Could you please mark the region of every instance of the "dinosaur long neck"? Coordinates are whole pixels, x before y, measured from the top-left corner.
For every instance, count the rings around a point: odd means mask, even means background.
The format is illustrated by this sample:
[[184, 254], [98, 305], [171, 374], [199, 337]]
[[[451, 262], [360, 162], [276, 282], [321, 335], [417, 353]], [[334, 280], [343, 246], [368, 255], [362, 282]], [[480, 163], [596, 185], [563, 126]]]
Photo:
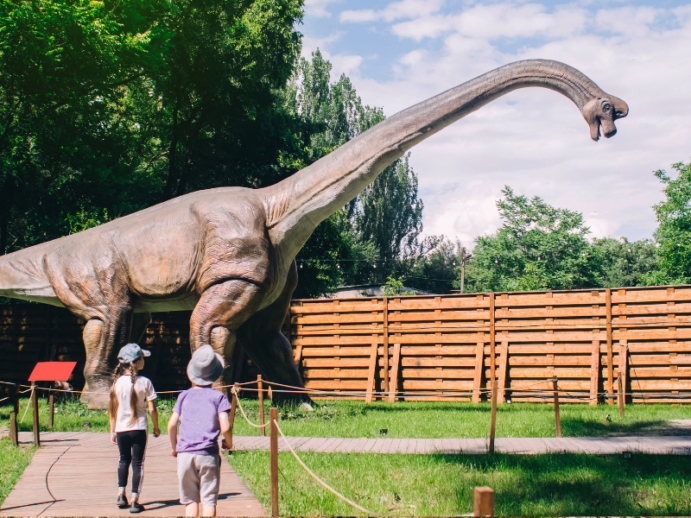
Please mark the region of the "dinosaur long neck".
[[319, 223], [340, 209], [359, 194], [386, 167], [412, 147], [440, 130], [495, 99], [516, 89], [534, 86], [552, 89], [569, 97], [581, 110], [586, 102], [602, 91], [588, 78], [574, 68], [559, 62], [543, 60], [529, 60], [514, 63], [501, 67], [400, 112], [375, 126], [318, 161], [276, 185], [264, 189], [270, 237], [277, 251], [281, 262], [291, 262]]

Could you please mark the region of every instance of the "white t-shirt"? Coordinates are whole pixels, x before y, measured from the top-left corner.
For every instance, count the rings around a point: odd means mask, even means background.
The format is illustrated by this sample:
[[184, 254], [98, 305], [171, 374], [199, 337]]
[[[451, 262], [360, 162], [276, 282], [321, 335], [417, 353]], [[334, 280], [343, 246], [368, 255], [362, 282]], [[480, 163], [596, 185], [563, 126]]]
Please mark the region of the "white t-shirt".
[[147, 411], [147, 401], [152, 401], [158, 397], [151, 382], [148, 378], [141, 376], [136, 376], [135, 389], [137, 396], [137, 419], [130, 425], [131, 415], [130, 395], [132, 386], [131, 376], [125, 374], [119, 378], [115, 384], [115, 390], [118, 400], [118, 408], [116, 422], [115, 432], [121, 432], [133, 430], [148, 430]]

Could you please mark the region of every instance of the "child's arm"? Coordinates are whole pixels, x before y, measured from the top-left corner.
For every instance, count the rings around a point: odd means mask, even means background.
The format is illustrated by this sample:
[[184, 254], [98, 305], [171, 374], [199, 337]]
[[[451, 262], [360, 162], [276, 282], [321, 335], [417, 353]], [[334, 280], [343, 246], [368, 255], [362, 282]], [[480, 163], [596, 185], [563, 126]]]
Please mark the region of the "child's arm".
[[175, 412], [173, 412], [169, 421], [168, 426], [168, 432], [171, 444], [172, 450], [172, 455], [177, 458], [177, 450], [176, 452], [177, 444], [177, 428], [179, 421], [179, 415]]
[[153, 434], [156, 438], [160, 436], [160, 431], [158, 419], [158, 414], [155, 399], [147, 401], [149, 413], [153, 424]]
[[117, 436], [115, 430], [116, 425], [116, 421], [115, 416], [109, 416], [110, 428], [110, 436], [111, 443], [117, 445]]
[[228, 413], [226, 412], [222, 412], [218, 414], [221, 431], [225, 442], [225, 448], [232, 444], [231, 426]]

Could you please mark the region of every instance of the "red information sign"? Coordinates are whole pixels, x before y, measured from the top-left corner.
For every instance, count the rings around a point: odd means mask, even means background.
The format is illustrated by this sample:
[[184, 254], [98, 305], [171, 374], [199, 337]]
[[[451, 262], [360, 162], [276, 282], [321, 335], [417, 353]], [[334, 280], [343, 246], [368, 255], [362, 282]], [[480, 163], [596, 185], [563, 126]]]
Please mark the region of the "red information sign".
[[69, 378], [77, 362], [38, 362], [30, 375], [28, 381], [68, 381]]

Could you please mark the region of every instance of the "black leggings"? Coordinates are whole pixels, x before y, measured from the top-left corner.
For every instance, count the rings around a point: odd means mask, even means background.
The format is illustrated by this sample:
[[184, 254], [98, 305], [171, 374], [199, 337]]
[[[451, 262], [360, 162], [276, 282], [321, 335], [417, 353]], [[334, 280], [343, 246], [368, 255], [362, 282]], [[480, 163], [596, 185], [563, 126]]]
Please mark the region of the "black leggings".
[[118, 487], [123, 488], [127, 486], [129, 468], [131, 463], [133, 472], [132, 481], [132, 493], [140, 493], [142, 483], [144, 475], [144, 459], [148, 435], [146, 430], [131, 430], [133, 431], [119, 432], [116, 434], [120, 457], [118, 468]]

